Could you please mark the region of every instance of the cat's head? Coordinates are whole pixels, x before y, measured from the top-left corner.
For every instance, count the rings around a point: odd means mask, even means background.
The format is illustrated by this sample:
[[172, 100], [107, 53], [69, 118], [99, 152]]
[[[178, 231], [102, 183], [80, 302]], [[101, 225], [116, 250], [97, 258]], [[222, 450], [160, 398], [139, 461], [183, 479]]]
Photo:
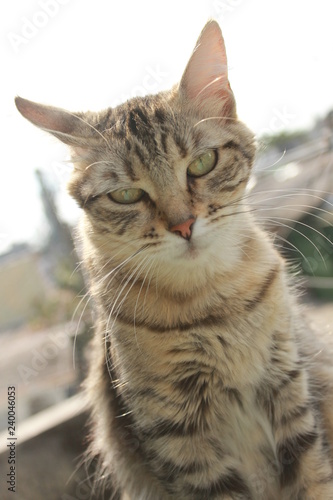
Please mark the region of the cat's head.
[[18, 97], [15, 103], [23, 116], [39, 127], [51, 133], [71, 147], [74, 167], [68, 190], [85, 212], [87, 238], [93, 246], [102, 248], [105, 253], [119, 252], [123, 247], [122, 258], [142, 248], [152, 247], [160, 262], [179, 262], [183, 266], [204, 257], [208, 261], [220, 254], [225, 261], [234, 259], [239, 247], [239, 234], [242, 229], [242, 223], [237, 224], [242, 212], [239, 204], [248, 180], [255, 151], [253, 135], [237, 118], [234, 98], [228, 80], [226, 52], [220, 28], [216, 22], [210, 21], [203, 30], [179, 84], [170, 91], [144, 97], [134, 98], [115, 108], [98, 113], [73, 113], [60, 109], [34, 103]]

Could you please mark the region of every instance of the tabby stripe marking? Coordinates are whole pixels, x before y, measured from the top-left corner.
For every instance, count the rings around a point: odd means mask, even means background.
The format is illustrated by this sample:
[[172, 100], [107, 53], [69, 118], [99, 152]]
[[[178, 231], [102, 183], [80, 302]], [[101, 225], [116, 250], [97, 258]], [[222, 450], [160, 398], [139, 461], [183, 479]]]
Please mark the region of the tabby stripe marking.
[[132, 110], [129, 114], [128, 119], [128, 126], [131, 133], [132, 134], [136, 136], [138, 135], [138, 130], [136, 122], [136, 117], [133, 111]]
[[168, 150], [167, 145], [167, 141], [168, 135], [164, 132], [162, 132], [161, 135], [161, 143], [164, 153], [167, 154]]
[[167, 480], [170, 484], [174, 482], [182, 475], [188, 475], [200, 473], [204, 472], [206, 469], [206, 464], [198, 462], [191, 462], [181, 465], [174, 462], [170, 460], [165, 459], [159, 455], [157, 451], [151, 449], [146, 452], [147, 456], [152, 468], [155, 472], [155, 474], [163, 480]]
[[132, 214], [127, 214], [123, 219], [121, 223], [120, 227], [116, 232], [116, 234], [120, 236], [124, 234], [129, 224], [133, 224], [134, 221], [139, 217], [139, 213], [135, 212], [130, 213]]
[[148, 118], [142, 110], [142, 109], [138, 107], [134, 109], [133, 112], [137, 114], [146, 127], [151, 127], [151, 125], [148, 119]]
[[236, 402], [239, 406], [239, 407], [243, 409], [243, 405], [241, 393], [237, 389], [226, 387], [224, 387], [224, 391], [227, 396], [232, 403]]
[[[277, 387], [273, 389], [273, 394], [275, 398], [278, 394], [280, 392], [291, 383], [301, 376], [302, 372], [300, 369], [294, 369], [286, 373], [286, 378], [283, 379]], [[272, 363], [276, 363], [278, 364], [280, 363], [280, 359], [275, 357], [276, 356], [272, 356], [271, 361]]]
[[282, 470], [280, 477], [280, 481], [281, 487], [288, 486], [296, 481], [300, 462], [302, 455], [315, 445], [319, 436], [315, 429], [299, 434], [292, 438], [288, 439], [278, 447], [278, 455]]
[[98, 122], [95, 126], [96, 129], [102, 132], [102, 134], [107, 130], [109, 130], [114, 124], [114, 122], [110, 121], [112, 113], [110, 109], [104, 116], [103, 119], [98, 121]]
[[248, 487], [244, 480], [239, 473], [235, 470], [230, 470], [229, 473], [224, 475], [217, 480], [213, 482], [207, 486], [197, 486], [189, 485], [188, 489], [189, 493], [193, 495], [193, 499], [198, 500], [209, 499], [213, 499], [214, 497], [218, 497], [223, 494], [227, 495], [232, 493], [244, 495], [250, 499], [252, 498]]
[[248, 155], [241, 146], [232, 140], [231, 140], [222, 146], [223, 148], [232, 149], [236, 149], [243, 155], [246, 160], [251, 161], [252, 161], [252, 156]]
[[116, 211], [96, 207], [93, 211], [91, 215], [97, 216], [98, 222], [102, 221], [111, 225], [116, 226], [118, 236], [119, 235], [123, 235], [128, 225], [132, 224], [139, 216], [138, 210], [132, 210], [124, 212], [124, 211], [120, 213]]
[[236, 184], [227, 186], [221, 187], [221, 191], [231, 192], [235, 190], [237, 188], [242, 184], [248, 181], [248, 176], [245, 177], [240, 179]]
[[280, 424], [285, 425], [286, 425], [292, 421], [293, 421], [304, 416], [310, 411], [310, 407], [309, 406], [301, 405], [291, 410], [288, 414], [284, 414], [281, 418]]
[[322, 438], [322, 449], [324, 454], [328, 456], [331, 456], [332, 451], [331, 448], [331, 444], [326, 433], [324, 432], [323, 431]]
[[126, 173], [132, 181], [138, 180], [138, 179], [134, 172], [133, 166], [129, 159], [126, 158], [123, 163], [124, 168]]
[[[182, 379], [175, 384], [175, 388], [185, 395], [194, 395], [190, 393], [195, 393], [195, 397], [203, 398], [208, 388], [208, 383], [206, 379], [202, 380], [202, 374], [199, 372], [188, 376]], [[200, 371], [200, 366], [198, 366], [198, 370]]]
[[217, 339], [220, 343], [224, 349], [230, 348], [229, 347], [230, 345], [229, 344], [226, 340], [225, 338], [220, 335], [217, 335]]
[[[141, 143], [146, 147], [147, 151], [152, 152], [157, 152], [158, 148], [155, 136], [154, 131], [148, 117], [145, 113], [139, 106], [130, 111], [128, 119], [128, 128], [137, 139]], [[144, 158], [144, 154], [140, 151], [139, 147], [135, 147], [141, 162], [145, 164]], [[149, 167], [149, 163], [145, 166]]]
[[265, 297], [268, 293], [270, 288], [274, 282], [279, 273], [279, 268], [277, 267], [272, 270], [264, 281], [259, 291], [253, 299], [248, 300], [245, 304], [245, 308], [249, 311], [253, 309], [264, 300]]
[[151, 424], [149, 428], [138, 427], [138, 432], [143, 439], [154, 439], [161, 438], [166, 436], [179, 437], [192, 437], [198, 433], [200, 429], [200, 424], [196, 421], [192, 422], [180, 421], [182, 422], [177, 422], [167, 419], [159, 419]]
[[[164, 333], [176, 331], [186, 331], [191, 329], [203, 327], [208, 326], [213, 326], [219, 324], [224, 324], [224, 317], [222, 316], [208, 315], [207, 317], [196, 321], [187, 323], [179, 322], [171, 326], [166, 326], [158, 324], [150, 323], [141, 320], [136, 316], [135, 322], [135, 326], [145, 328], [150, 331], [156, 333]], [[134, 326], [134, 321], [133, 317], [125, 314], [124, 311], [119, 311], [117, 318], [121, 322], [127, 325]]]
[[179, 151], [182, 158], [184, 158], [187, 156], [188, 152], [184, 142], [183, 141], [177, 134], [176, 135], [174, 138], [175, 143]]
[[205, 472], [205, 467], [201, 464], [196, 462], [185, 465], [177, 465], [170, 461], [163, 461], [165, 462], [158, 461], [157, 463], [153, 461], [153, 467], [157, 476], [163, 481], [166, 481], [170, 484], [176, 482], [180, 476], [188, 475]]
[[[181, 408], [183, 403], [178, 403], [174, 401], [169, 397], [164, 396], [158, 393], [155, 388], [147, 387], [144, 389], [133, 392], [126, 390], [126, 397], [132, 399], [132, 400], [137, 399], [141, 399], [151, 401], [152, 399], [161, 405], [165, 405], [172, 406], [176, 408]], [[156, 381], [157, 384], [160, 381]]]
[[166, 115], [164, 110], [160, 108], [156, 108], [155, 111], [155, 116], [158, 122], [163, 125], [166, 121]]

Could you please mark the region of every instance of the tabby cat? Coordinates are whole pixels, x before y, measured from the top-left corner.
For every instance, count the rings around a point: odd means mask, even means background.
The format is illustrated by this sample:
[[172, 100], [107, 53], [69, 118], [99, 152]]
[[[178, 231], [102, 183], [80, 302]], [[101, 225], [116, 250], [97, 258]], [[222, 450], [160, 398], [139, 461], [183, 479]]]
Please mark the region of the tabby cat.
[[23, 116], [70, 146], [74, 165], [69, 191], [84, 211], [80, 233], [83, 258], [96, 308], [97, 319], [87, 387], [93, 422], [90, 452], [101, 457], [99, 476], [109, 476], [120, 498], [135, 500], [192, 499], [333, 500], [333, 404], [331, 356], [304, 324], [283, 259], [275, 249], [268, 235], [259, 228], [246, 204], [246, 189], [255, 153], [254, 135], [237, 118], [234, 97], [228, 81], [226, 52], [220, 28], [215, 21], [210, 21], [204, 28], [179, 84], [167, 92], [131, 99], [118, 107], [100, 112], [75, 113], [39, 104], [17, 97], [16, 104]]

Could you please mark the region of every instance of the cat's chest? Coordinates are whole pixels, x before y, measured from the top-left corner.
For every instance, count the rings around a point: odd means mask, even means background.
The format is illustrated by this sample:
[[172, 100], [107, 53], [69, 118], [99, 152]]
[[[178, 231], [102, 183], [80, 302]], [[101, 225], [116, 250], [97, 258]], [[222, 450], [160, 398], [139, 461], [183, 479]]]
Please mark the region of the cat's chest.
[[[227, 391], [214, 389], [213, 401], [210, 411], [206, 413], [208, 433], [203, 436], [207, 450], [207, 455], [214, 455], [216, 449], [220, 450], [224, 458], [231, 466], [235, 466], [248, 481], [248, 485], [252, 493], [253, 498], [260, 499], [280, 500], [279, 493], [279, 468], [277, 458], [272, 426], [268, 416], [257, 400], [255, 391], [249, 387], [242, 390], [235, 389]], [[199, 457], [203, 450], [199, 445], [195, 451]], [[216, 473], [219, 469], [219, 465], [216, 465]]]
[[[205, 334], [195, 330], [191, 333], [179, 332], [182, 340], [164, 336], [151, 336], [149, 343], [144, 342], [139, 328], [136, 333], [135, 343], [118, 344], [116, 363], [119, 367], [119, 379], [123, 381], [123, 396], [127, 403], [126, 411], [131, 413], [139, 438], [146, 446], [158, 449], [162, 446], [169, 452], [190, 462], [196, 454], [201, 457], [204, 449], [207, 461], [216, 474], [220, 473], [220, 457], [230, 456], [230, 463], [240, 468], [245, 477], [250, 479], [255, 498], [263, 498], [261, 489], [265, 488], [266, 498], [275, 499], [276, 482], [278, 475], [275, 471], [276, 458], [272, 427], [267, 414], [257, 398], [257, 389], [262, 382], [266, 366], [264, 341], [250, 347], [249, 340], [241, 344], [236, 335], [227, 337], [223, 328], [211, 328]], [[267, 485], [266, 474], [272, 479]], [[188, 457], [185, 451], [188, 447]]]
[[249, 486], [253, 494], [253, 498], [277, 500], [278, 482], [279, 473], [276, 466], [277, 460], [272, 427], [267, 415], [257, 402], [255, 392], [249, 387], [243, 390], [231, 389], [226, 390], [214, 377], [209, 381], [207, 377], [194, 376], [182, 382], [182, 397], [177, 396], [174, 384], [170, 386], [164, 381], [164, 392], [158, 384], [153, 388], [148, 381], [144, 390], [138, 391], [132, 401], [133, 405], [130, 410], [136, 422], [139, 437], [146, 449], [161, 450], [166, 454], [182, 458], [184, 464], [198, 460], [210, 464], [211, 471], [216, 475], [222, 474], [220, 467], [221, 457], [229, 463], [231, 467], [237, 467], [249, 481]]
[[219, 438], [224, 449], [227, 450], [231, 457], [239, 463], [244, 476], [248, 478], [250, 487], [255, 498], [269, 498], [272, 500], [277, 500], [276, 492], [278, 489], [278, 477], [279, 473], [277, 465], [276, 450], [274, 440], [272, 427], [267, 415], [258, 404], [254, 393], [250, 391], [240, 393], [238, 405], [229, 405], [229, 407], [224, 406], [221, 412], [223, 416], [223, 422], [216, 434]]

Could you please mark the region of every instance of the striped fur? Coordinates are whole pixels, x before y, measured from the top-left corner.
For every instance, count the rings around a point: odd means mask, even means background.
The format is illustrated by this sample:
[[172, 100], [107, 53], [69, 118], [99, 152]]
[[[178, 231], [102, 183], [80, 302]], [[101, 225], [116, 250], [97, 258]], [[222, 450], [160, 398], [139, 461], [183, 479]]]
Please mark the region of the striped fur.
[[[93, 419], [91, 453], [101, 456], [101, 475], [109, 476], [124, 500], [203, 500], [207, 499], [260, 500], [333, 500], [332, 450], [333, 430], [330, 354], [321, 346], [303, 322], [283, 261], [267, 235], [260, 230], [246, 205], [244, 194], [255, 152], [253, 135], [236, 117], [234, 99], [228, 83], [223, 39], [216, 23], [211, 21], [204, 29], [179, 86], [158, 95], [133, 99], [116, 108], [97, 114], [71, 114], [18, 99], [17, 105], [24, 116], [72, 146], [75, 167], [69, 189], [84, 211], [81, 233], [82, 251], [98, 316], [87, 384], [87, 391]], [[187, 176], [188, 165], [209, 149], [217, 151], [218, 163], [211, 172], [199, 178]], [[111, 201], [109, 192], [130, 187], [144, 189], [145, 195], [138, 203], [124, 205]], [[190, 240], [180, 237], [172, 228], [191, 218], [195, 219]]]

